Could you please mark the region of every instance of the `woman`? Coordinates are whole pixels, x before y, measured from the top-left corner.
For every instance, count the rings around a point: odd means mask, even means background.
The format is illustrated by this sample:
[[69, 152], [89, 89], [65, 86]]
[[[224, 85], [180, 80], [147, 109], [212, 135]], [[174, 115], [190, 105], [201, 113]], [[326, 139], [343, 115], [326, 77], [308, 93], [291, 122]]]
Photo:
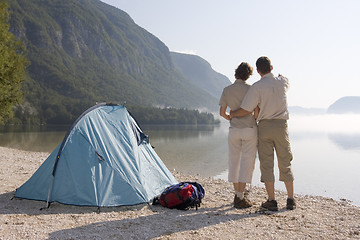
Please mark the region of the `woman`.
[[234, 208], [247, 208], [252, 206], [252, 204], [244, 195], [246, 183], [251, 183], [254, 169], [257, 147], [257, 127], [255, 119], [258, 113], [259, 108], [254, 111], [254, 115], [252, 114], [239, 118], [231, 118], [227, 110], [228, 106], [233, 111], [240, 108], [242, 101], [250, 87], [246, 82], [254, 70], [248, 63], [242, 62], [235, 71], [235, 77], [236, 81], [231, 85], [224, 88], [219, 104], [220, 106], [220, 115], [224, 118], [230, 121], [230, 125], [228, 138], [229, 152], [229, 168], [228, 181], [233, 183], [235, 192], [234, 201]]

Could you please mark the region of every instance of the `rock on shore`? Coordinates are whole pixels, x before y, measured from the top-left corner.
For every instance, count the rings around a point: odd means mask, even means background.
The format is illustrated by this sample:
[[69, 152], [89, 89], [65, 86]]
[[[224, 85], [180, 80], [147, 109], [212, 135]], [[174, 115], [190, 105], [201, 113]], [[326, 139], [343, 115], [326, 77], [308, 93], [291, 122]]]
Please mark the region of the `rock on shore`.
[[206, 192], [203, 202], [198, 210], [192, 209], [185, 211], [167, 209], [158, 205], [154, 206], [146, 204], [134, 206], [102, 208], [100, 214], [96, 213], [97, 208], [71, 206], [54, 203], [47, 209], [39, 210], [45, 206], [45, 202], [26, 200], [12, 199], [15, 189], [23, 184], [36, 170], [50, 153], [28, 152], [0, 147], [0, 239], [130, 239], [360, 239], [360, 208], [345, 200], [339, 201], [318, 196], [296, 196], [298, 206], [294, 211], [285, 210], [286, 194], [282, 192], [276, 192], [280, 211], [274, 212], [261, 211], [259, 205], [267, 198], [264, 188], [253, 187], [248, 197], [256, 204], [252, 207], [244, 210], [235, 209], [232, 205], [233, 193], [231, 185], [225, 181], [186, 175], [178, 172], [172, 172], [178, 181], [196, 181], [202, 184]]

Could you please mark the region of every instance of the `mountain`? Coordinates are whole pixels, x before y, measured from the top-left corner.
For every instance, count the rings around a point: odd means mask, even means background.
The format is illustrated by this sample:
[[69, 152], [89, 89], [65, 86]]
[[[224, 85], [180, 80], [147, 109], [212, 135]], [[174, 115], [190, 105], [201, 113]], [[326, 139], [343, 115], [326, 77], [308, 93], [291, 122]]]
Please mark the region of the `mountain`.
[[195, 55], [185, 54], [175, 52], [171, 52], [170, 54], [176, 66], [183, 75], [197, 86], [202, 89], [203, 89], [218, 99], [219, 99], [222, 93], [223, 88], [231, 84], [230, 80], [226, 76], [219, 73], [213, 70], [211, 66], [207, 61], [200, 57]]
[[329, 107], [327, 110], [327, 113], [341, 114], [352, 113], [360, 113], [360, 96], [348, 96], [340, 98], [331, 105]]
[[[18, 111], [25, 115], [37, 115], [41, 123], [58, 123], [73, 122], [84, 110], [98, 102], [126, 102], [131, 105], [154, 106], [167, 106], [192, 109], [199, 108], [205, 108], [211, 110], [217, 109], [218, 97], [214, 97], [209, 88], [200, 88], [198, 82], [194, 83], [187, 78], [186, 70], [175, 65], [173, 61], [174, 57], [169, 51], [168, 47], [156, 37], [136, 24], [126, 12], [96, 0], [53, 0], [49, 1], [37, 0], [10, 0], [9, 5], [11, 14], [10, 25], [11, 32], [25, 43], [27, 50], [27, 55], [31, 63], [28, 69], [28, 79], [24, 85], [25, 101]], [[212, 78], [210, 85], [217, 86]]]

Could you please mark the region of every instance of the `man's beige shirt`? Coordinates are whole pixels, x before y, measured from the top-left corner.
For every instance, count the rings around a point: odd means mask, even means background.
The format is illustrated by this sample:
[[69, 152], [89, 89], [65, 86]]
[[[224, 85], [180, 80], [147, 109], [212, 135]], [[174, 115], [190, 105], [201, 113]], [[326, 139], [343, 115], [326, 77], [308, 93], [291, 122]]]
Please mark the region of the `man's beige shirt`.
[[[250, 87], [250, 85], [246, 84], [243, 80], [239, 79], [232, 84], [232, 85], [225, 87], [221, 96], [220, 100], [219, 105], [223, 107], [228, 107], [232, 110], [236, 110], [239, 109], [245, 96], [247, 92]], [[256, 126], [256, 123], [254, 118], [252, 114], [239, 118], [234, 118], [230, 121], [230, 125], [231, 127], [242, 128], [250, 128]]]
[[251, 112], [259, 105], [260, 110], [259, 115], [257, 120], [259, 121], [263, 119], [282, 119], [289, 120], [289, 115], [287, 107], [287, 100], [286, 93], [289, 87], [288, 79], [282, 76], [276, 77], [271, 73], [267, 73], [269, 74], [264, 75], [260, 80], [252, 85], [246, 95], [242, 103], [241, 108]]

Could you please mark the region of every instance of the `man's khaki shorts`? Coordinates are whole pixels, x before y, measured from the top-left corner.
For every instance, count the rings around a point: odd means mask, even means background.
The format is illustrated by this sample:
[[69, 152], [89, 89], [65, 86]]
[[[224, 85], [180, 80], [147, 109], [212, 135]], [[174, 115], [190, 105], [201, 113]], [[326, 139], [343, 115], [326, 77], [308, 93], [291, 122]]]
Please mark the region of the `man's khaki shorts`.
[[291, 167], [291, 162], [293, 158], [290, 146], [288, 131], [287, 122], [286, 120], [277, 119], [269, 120], [265, 119], [260, 121], [258, 125], [258, 150], [260, 163], [261, 177], [262, 182], [275, 182], [274, 171], [274, 149], [275, 149], [278, 162], [279, 172], [280, 175], [279, 178], [280, 181], [289, 182], [294, 180], [294, 179]]

